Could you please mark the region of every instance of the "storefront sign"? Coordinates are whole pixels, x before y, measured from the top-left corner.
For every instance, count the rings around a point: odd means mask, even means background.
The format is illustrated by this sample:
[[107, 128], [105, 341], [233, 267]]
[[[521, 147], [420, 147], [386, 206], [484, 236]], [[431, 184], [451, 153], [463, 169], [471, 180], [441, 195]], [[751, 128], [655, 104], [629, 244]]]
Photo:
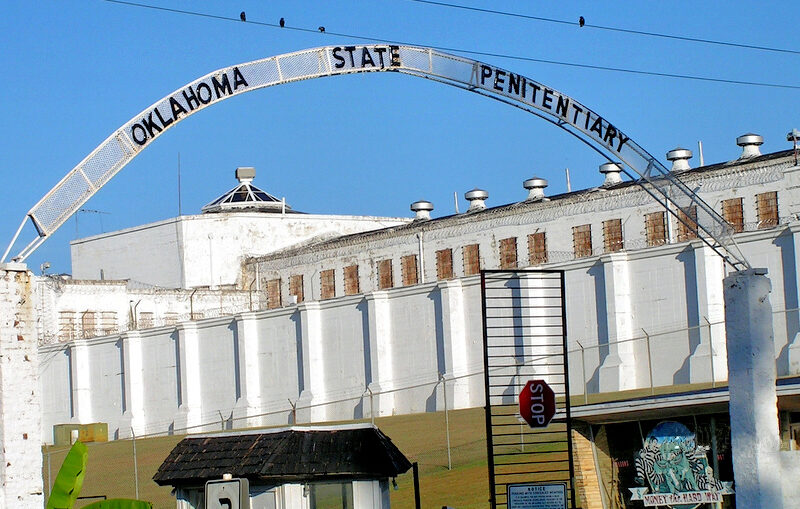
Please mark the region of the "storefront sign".
[[507, 486], [508, 509], [566, 509], [567, 505], [567, 487], [566, 483], [529, 483], [525, 484], [512, 484]]
[[708, 446], [698, 445], [694, 434], [682, 424], [670, 420], [658, 424], [646, 437], [644, 445], [635, 458], [636, 482], [650, 487], [629, 488], [632, 494], [631, 500], [642, 500], [645, 507], [667, 507], [675, 509], [693, 509], [702, 504], [722, 501], [722, 495], [733, 494], [730, 482], [722, 482], [716, 479], [707, 458]]

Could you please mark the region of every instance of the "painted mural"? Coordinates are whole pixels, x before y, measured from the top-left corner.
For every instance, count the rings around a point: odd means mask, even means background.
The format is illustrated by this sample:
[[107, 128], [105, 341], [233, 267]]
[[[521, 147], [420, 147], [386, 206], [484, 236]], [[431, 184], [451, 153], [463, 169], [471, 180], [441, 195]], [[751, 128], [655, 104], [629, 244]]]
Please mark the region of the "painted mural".
[[708, 446], [697, 444], [695, 434], [682, 424], [671, 421], [664, 421], [655, 426], [644, 439], [644, 446], [635, 456], [636, 482], [644, 487], [629, 488], [632, 494], [631, 500], [641, 500], [647, 508], [661, 506], [677, 509], [694, 509], [703, 504], [713, 503], [722, 501], [722, 496], [733, 493], [730, 482], [719, 481], [708, 461]]

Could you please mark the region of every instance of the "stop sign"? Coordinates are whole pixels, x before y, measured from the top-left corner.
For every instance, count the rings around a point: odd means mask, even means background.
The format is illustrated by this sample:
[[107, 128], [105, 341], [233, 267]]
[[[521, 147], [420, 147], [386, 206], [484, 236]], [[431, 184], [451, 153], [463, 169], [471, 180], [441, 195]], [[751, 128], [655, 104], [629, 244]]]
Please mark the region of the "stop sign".
[[533, 428], [546, 427], [554, 416], [556, 408], [554, 392], [544, 380], [529, 380], [519, 394], [519, 404], [521, 417]]

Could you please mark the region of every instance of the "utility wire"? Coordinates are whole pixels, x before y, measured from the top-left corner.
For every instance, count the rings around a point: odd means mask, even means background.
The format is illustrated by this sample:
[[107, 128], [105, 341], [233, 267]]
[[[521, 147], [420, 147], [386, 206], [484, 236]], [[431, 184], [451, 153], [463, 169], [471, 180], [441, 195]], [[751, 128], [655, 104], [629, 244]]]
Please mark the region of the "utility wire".
[[[437, 50], [474, 55], [485, 56], [537, 63], [632, 74], [709, 82], [740, 85], [800, 90], [800, 85], [794, 85], [766, 82], [727, 79], [704, 76], [649, 71], [552, 60], [500, 53], [488, 52], [453, 47], [433, 45], [423, 45]], [[239, 23], [244, 23], [300, 32], [329, 36], [337, 36], [361, 41], [391, 43], [402, 45], [419, 46], [417, 43], [330, 31], [321, 32], [317, 29], [287, 26], [281, 27], [275, 23], [260, 22], [248, 20], [243, 22], [237, 17], [222, 16], [193, 11], [156, 6], [121, 0], [102, 0], [106, 2], [181, 14], [208, 18]], [[564, 21], [558, 21], [562, 23], [572, 23]]]
[[[601, 30], [625, 33], [669, 39], [740, 48], [756, 50], [792, 54], [800, 54], [799, 50], [754, 45], [750, 44], [683, 36], [615, 27], [585, 23], [583, 27]], [[474, 7], [431, 0], [409, 0], [414, 2], [458, 9], [492, 14], [551, 23], [577, 26], [581, 26], [579, 22], [559, 19], [542, 17], [491, 9]]]

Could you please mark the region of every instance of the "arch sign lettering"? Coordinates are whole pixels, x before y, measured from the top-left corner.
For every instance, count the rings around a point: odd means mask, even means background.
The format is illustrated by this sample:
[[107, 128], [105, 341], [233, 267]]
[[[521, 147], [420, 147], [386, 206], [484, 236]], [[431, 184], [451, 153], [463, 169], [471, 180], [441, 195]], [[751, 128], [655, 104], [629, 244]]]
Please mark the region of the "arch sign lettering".
[[23, 261], [123, 167], [161, 135], [187, 117], [221, 101], [252, 90], [314, 78], [355, 73], [394, 72], [430, 79], [499, 100], [534, 114], [573, 134], [609, 160], [624, 162], [636, 175], [623, 170], [679, 220], [688, 221], [678, 210], [693, 205], [697, 206], [697, 221], [687, 224], [732, 266], [742, 268], [749, 266], [732, 241], [732, 230], [722, 218], [658, 161], [632, 140], [624, 131], [604, 117], [569, 96], [525, 76], [488, 64], [422, 47], [381, 44], [355, 46], [329, 46], [304, 50], [240, 64], [212, 72], [182, 87], [148, 107], [113, 133], [73, 169], [28, 212], [0, 261], [4, 262], [29, 217], [39, 235], [12, 259]]

